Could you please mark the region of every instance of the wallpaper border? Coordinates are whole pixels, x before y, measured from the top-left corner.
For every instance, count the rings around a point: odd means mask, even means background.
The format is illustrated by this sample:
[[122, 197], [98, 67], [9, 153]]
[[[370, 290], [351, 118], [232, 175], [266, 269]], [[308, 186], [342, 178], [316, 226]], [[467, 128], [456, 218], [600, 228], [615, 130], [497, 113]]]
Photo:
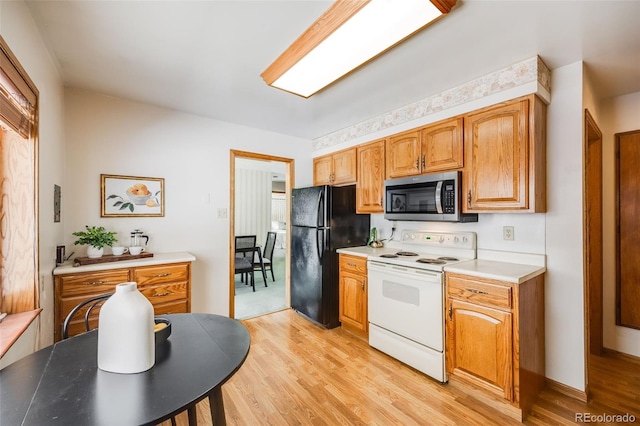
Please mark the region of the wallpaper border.
[[312, 140], [312, 150], [316, 151], [353, 140], [360, 137], [442, 111], [510, 89], [530, 83], [536, 82], [550, 93], [551, 89], [551, 73], [549, 69], [539, 56], [519, 62], [463, 84], [415, 102], [318, 138]]

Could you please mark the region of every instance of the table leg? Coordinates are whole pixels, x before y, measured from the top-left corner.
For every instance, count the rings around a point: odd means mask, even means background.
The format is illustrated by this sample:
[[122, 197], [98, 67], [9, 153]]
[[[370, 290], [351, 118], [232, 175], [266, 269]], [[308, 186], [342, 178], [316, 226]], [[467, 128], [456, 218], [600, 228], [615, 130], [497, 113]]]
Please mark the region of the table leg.
[[221, 388], [221, 386], [217, 386], [209, 395], [209, 401], [213, 425], [218, 426], [226, 426], [226, 420], [223, 402], [223, 398]]
[[196, 407], [194, 404], [187, 409], [188, 418], [188, 422], [189, 426], [197, 426], [197, 422]]

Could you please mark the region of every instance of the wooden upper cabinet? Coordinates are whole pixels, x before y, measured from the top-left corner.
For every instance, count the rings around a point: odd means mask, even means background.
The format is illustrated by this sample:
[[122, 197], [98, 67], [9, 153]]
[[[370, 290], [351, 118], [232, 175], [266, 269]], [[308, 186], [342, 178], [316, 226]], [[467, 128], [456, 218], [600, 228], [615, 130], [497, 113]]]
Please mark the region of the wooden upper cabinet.
[[357, 163], [356, 202], [356, 213], [383, 213], [383, 197], [385, 173], [385, 140], [378, 140], [380, 141], [371, 142], [357, 147]]
[[414, 130], [396, 135], [389, 138], [386, 143], [386, 178], [389, 179], [417, 175], [421, 174], [421, 168], [420, 159], [421, 153], [420, 130]]
[[545, 201], [545, 125], [546, 107], [534, 94], [526, 97], [503, 103], [471, 113], [464, 117], [465, 161], [463, 195], [466, 199], [464, 205], [464, 212], [501, 211], [544, 212], [546, 208]]
[[326, 156], [314, 158], [313, 163], [313, 180], [314, 186], [326, 185], [330, 185], [332, 177], [333, 169], [333, 160], [331, 155]]
[[314, 170], [313, 172], [314, 186], [325, 185], [332, 185], [336, 186], [354, 184], [356, 183], [356, 147], [340, 151], [320, 157], [314, 158], [313, 163]]
[[463, 117], [455, 117], [391, 137], [387, 140], [386, 159], [387, 163], [386, 172], [386, 179], [397, 178], [457, 169], [462, 168], [464, 163], [463, 150]]
[[461, 168], [463, 167], [463, 117], [456, 117], [452, 119], [443, 121], [423, 128], [421, 132], [422, 150], [422, 173], [435, 172]]

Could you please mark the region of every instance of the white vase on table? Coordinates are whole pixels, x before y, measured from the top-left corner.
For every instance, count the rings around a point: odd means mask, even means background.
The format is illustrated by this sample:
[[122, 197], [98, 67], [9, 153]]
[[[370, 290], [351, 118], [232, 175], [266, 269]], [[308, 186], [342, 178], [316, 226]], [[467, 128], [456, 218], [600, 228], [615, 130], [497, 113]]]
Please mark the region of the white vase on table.
[[102, 370], [110, 372], [127, 374], [143, 372], [154, 366], [155, 359], [154, 312], [153, 307], [149, 300], [138, 291], [136, 282], [127, 282], [116, 285], [115, 292], [104, 304], [100, 310], [98, 328], [98, 367]]

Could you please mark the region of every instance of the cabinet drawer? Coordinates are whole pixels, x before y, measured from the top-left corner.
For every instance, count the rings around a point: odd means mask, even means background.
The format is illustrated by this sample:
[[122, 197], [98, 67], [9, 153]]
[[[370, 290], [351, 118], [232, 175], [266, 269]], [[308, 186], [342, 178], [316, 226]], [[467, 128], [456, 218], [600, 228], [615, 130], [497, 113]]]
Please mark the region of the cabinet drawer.
[[511, 287], [497, 285], [476, 281], [461, 278], [454, 276], [449, 276], [447, 279], [447, 293], [449, 297], [491, 307], [511, 309], [512, 305]]
[[339, 259], [339, 265], [340, 271], [350, 272], [358, 274], [367, 274], [367, 258], [363, 257], [348, 255], [341, 254]]
[[133, 270], [132, 281], [137, 282], [139, 288], [144, 285], [165, 283], [183, 281], [187, 281], [189, 276], [189, 269], [187, 264], [172, 264], [168, 265], [163, 265], [137, 268]]
[[182, 282], [180, 283], [168, 284], [164, 285], [139, 287], [139, 291], [154, 305], [170, 302], [183, 299], [187, 299], [187, 282]]
[[186, 313], [190, 312], [189, 310], [188, 303], [185, 299], [184, 301], [180, 301], [176, 302], [159, 304], [160, 305], [154, 305], [154, 313], [156, 316], [159, 315], [169, 314]]
[[75, 275], [65, 275], [60, 278], [61, 288], [61, 296], [88, 295], [97, 295], [103, 293], [113, 292], [116, 285], [125, 282], [129, 282], [129, 271], [126, 269], [84, 273]]

